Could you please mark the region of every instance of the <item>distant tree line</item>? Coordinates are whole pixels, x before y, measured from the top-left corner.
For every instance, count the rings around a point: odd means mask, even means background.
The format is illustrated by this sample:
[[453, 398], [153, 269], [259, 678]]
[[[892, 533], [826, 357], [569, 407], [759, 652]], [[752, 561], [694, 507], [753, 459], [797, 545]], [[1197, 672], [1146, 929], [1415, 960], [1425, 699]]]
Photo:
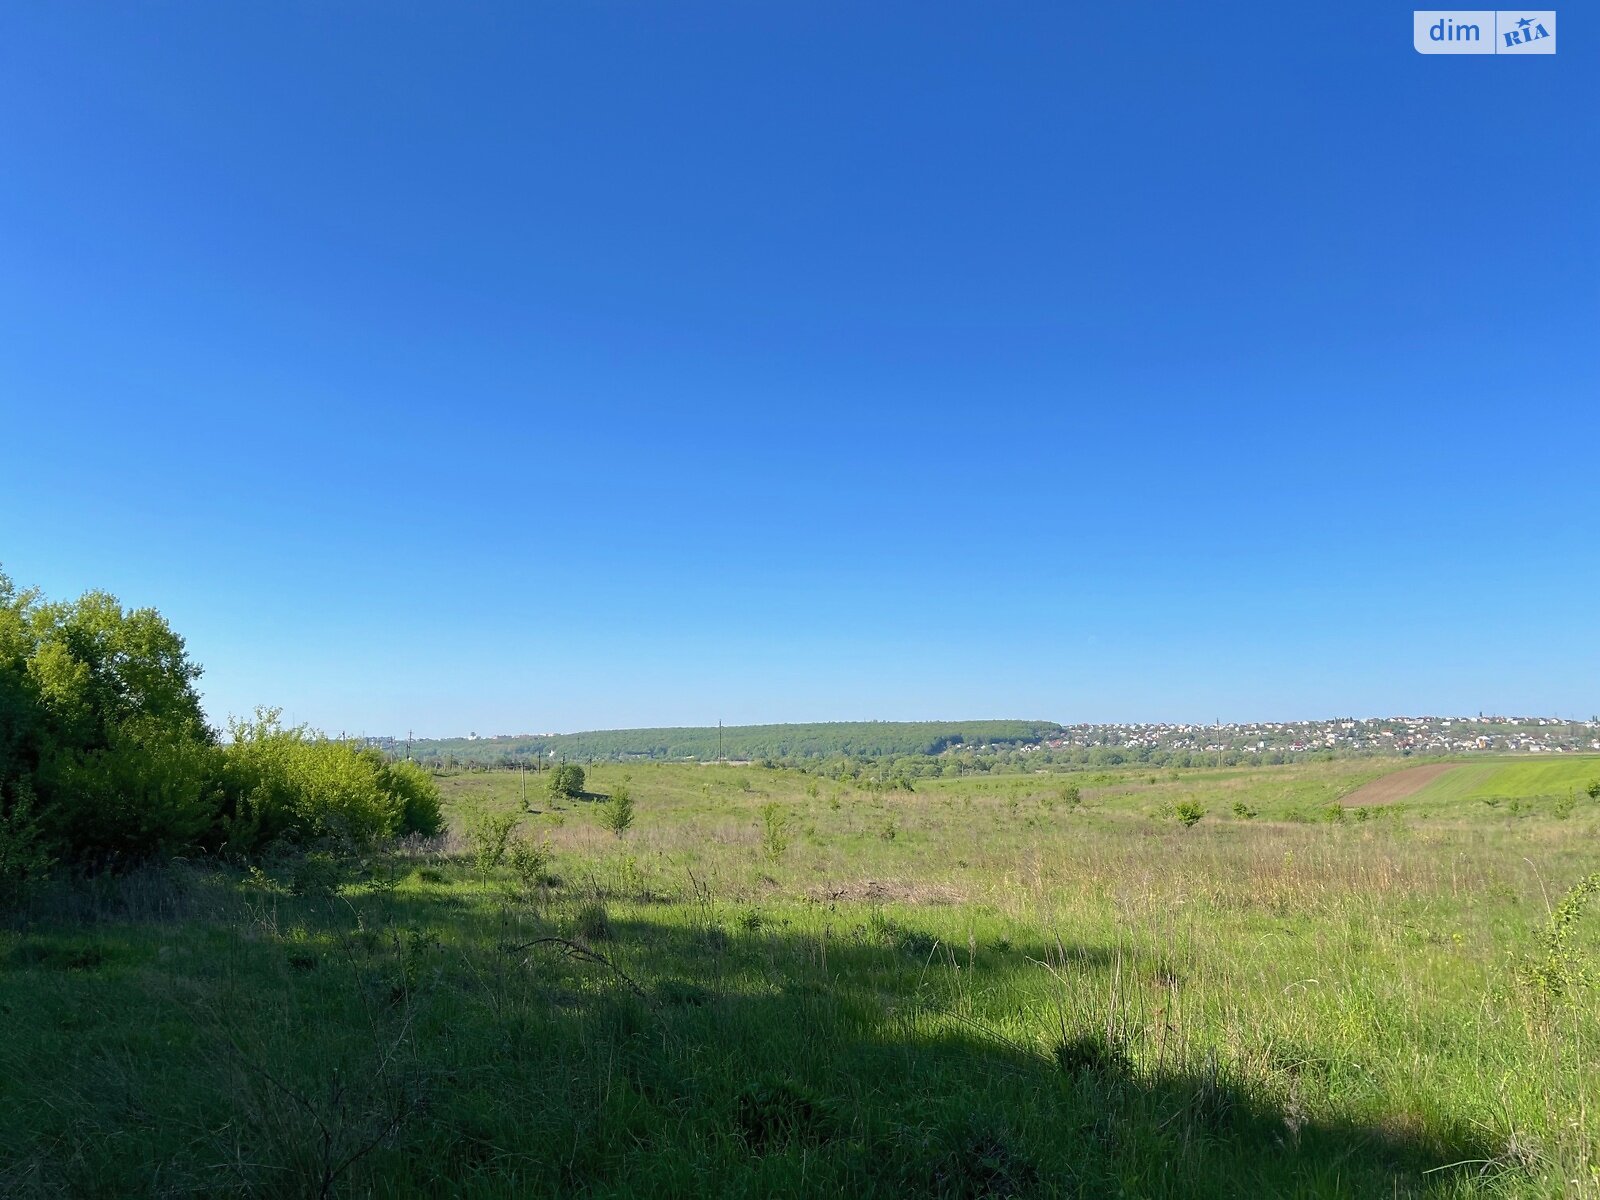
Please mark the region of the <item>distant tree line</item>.
[[[724, 755], [765, 768], [792, 769], [831, 778], [890, 781], [896, 778], [956, 777], [983, 774], [1029, 773], [1140, 767], [1167, 769], [1282, 765], [1288, 763], [1359, 757], [1394, 757], [1394, 751], [1317, 750], [1308, 752], [1277, 750], [1250, 752], [1238, 749], [1202, 751], [1115, 746], [1047, 748], [1043, 746], [990, 742], [967, 746], [956, 742], [943, 752], [933, 754], [834, 752], [795, 756], [767, 755]], [[504, 739], [491, 742], [481, 739], [477, 743], [417, 742], [411, 752], [416, 761], [436, 771], [551, 770], [563, 760], [550, 758], [548, 750], [517, 754]], [[693, 756], [636, 756], [611, 756], [610, 761], [627, 761], [647, 757], [663, 760], [714, 761]], [[603, 761], [607, 759], [571, 754], [576, 761]]]
[[713, 761], [718, 758], [794, 762], [845, 757], [873, 759], [938, 755], [952, 747], [1013, 747], [1037, 742], [1060, 729], [1052, 722], [1001, 720], [954, 722], [844, 722], [743, 726], [640, 729], [587, 732], [536, 738], [452, 739], [420, 741], [410, 747], [413, 759], [445, 765], [507, 765], [531, 760], [618, 761], [636, 759]]

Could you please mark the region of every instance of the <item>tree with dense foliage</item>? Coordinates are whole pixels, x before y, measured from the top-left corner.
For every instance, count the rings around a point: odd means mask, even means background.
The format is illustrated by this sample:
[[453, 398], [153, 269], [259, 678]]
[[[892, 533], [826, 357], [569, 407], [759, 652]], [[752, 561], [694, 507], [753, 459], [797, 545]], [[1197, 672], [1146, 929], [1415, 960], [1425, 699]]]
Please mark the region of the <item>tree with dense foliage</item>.
[[634, 804], [629, 788], [624, 784], [619, 784], [613, 789], [612, 793], [600, 811], [600, 824], [619, 839], [634, 822]]
[[584, 793], [586, 778], [583, 768], [573, 763], [561, 763], [551, 770], [547, 786], [550, 794], [557, 798], [576, 798]]
[[0, 876], [0, 886], [13, 887], [54, 858], [94, 868], [139, 861], [196, 847], [248, 854], [271, 843], [335, 836], [357, 844], [406, 833], [436, 834], [442, 829], [437, 788], [429, 775], [412, 763], [391, 763], [376, 751], [279, 725], [277, 712], [260, 711], [253, 722], [235, 722], [225, 745], [206, 724], [194, 685], [202, 670], [189, 660], [184, 641], [153, 608], [127, 610], [109, 593], [90, 592], [73, 602], [44, 602], [36, 589], [20, 590], [0, 573]]
[[89, 592], [75, 602], [45, 603], [36, 590], [20, 590], [0, 575], [0, 800], [8, 817], [20, 804], [35, 812], [41, 837], [78, 861], [105, 861], [168, 852], [196, 842], [213, 824], [216, 812], [212, 779], [216, 742], [204, 719], [194, 687], [201, 668], [189, 661], [183, 641], [154, 609], [126, 610], [106, 592]]

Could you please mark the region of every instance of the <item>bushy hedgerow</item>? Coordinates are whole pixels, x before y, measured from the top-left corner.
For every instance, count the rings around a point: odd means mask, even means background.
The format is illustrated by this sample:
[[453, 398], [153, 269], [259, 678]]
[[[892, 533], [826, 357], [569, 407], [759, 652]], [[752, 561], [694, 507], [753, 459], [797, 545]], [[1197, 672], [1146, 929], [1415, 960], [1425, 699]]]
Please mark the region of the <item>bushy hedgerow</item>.
[[437, 788], [429, 775], [410, 762], [390, 763], [377, 751], [320, 736], [302, 727], [284, 728], [276, 710], [258, 710], [254, 721], [235, 721], [221, 755], [222, 833], [228, 849], [245, 853], [277, 841], [308, 841], [332, 836], [365, 845], [381, 838], [412, 833], [437, 834], [442, 827]]
[[439, 797], [431, 777], [411, 763], [390, 763], [375, 751], [282, 726], [275, 712], [258, 712], [254, 721], [234, 723], [231, 740], [222, 743], [206, 723], [194, 685], [201, 669], [188, 659], [184, 642], [154, 609], [125, 610], [111, 595], [93, 591], [70, 603], [46, 603], [35, 590], [19, 590], [0, 573], [0, 876], [0, 894], [16, 891], [51, 861], [99, 869], [199, 849], [250, 853], [278, 840], [307, 841], [332, 835], [359, 844], [398, 834], [440, 832]]

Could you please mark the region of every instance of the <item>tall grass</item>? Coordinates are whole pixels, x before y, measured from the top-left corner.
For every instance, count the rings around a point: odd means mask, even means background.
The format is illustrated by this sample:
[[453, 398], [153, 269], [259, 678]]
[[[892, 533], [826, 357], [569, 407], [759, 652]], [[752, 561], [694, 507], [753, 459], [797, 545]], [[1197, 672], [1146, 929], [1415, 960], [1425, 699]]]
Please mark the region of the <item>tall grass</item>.
[[[289, 860], [249, 873], [206, 864], [45, 889], [1, 937], [0, 1194], [877, 1195], [1283, 1195], [1600, 1196], [1593, 1118], [1600, 1109], [1596, 999], [1581, 970], [1600, 959], [1599, 917], [1562, 898], [1595, 870], [1600, 806], [1585, 800], [1568, 818], [1485, 808], [1329, 822], [1309, 819], [1342, 779], [1334, 777], [1115, 777], [1060, 805], [1058, 779], [993, 787], [983, 779], [892, 794], [817, 789], [800, 773], [727, 768], [629, 768], [639, 816], [623, 841], [587, 815], [600, 800], [571, 797], [528, 816], [504, 856], [474, 854], [482, 839], [416, 841], [380, 859], [339, 860], [330, 888], [306, 889]], [[521, 814], [515, 780], [479, 775], [443, 780], [453, 827], [483, 831]], [[1534, 987], [1529, 969], [1556, 946], [1566, 990]], [[1187, 793], [1210, 814], [1188, 829], [1160, 813]], [[610, 795], [607, 768], [596, 769], [588, 795]], [[1228, 817], [1237, 795], [1258, 815]]]

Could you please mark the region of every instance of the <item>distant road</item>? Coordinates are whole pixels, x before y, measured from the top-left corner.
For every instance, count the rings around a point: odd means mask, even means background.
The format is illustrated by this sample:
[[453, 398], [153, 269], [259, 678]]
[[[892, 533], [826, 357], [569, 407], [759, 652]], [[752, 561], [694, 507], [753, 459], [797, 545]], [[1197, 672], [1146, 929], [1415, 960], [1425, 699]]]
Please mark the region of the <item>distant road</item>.
[[1413, 767], [1393, 772], [1358, 788], [1340, 799], [1340, 804], [1346, 807], [1368, 807], [1389, 805], [1414, 794], [1445, 773], [1459, 769], [1461, 764], [1441, 763]]

